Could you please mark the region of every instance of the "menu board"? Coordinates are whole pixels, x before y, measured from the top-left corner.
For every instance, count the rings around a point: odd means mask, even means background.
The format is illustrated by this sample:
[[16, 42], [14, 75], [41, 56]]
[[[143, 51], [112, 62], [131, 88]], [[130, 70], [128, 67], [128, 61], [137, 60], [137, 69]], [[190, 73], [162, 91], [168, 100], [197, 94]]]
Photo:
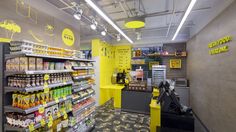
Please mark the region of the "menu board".
[[115, 61], [116, 65], [116, 69], [117, 68], [119, 72], [122, 72], [123, 70], [128, 71], [131, 69], [131, 46], [127, 45], [129, 46], [121, 45], [123, 46], [118, 46], [114, 47], [116, 48], [116, 63]]

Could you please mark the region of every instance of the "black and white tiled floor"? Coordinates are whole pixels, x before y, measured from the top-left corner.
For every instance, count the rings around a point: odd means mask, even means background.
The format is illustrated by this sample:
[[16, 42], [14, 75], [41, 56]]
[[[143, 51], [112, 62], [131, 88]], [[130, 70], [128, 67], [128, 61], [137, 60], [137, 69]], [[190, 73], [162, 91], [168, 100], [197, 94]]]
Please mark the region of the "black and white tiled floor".
[[109, 102], [97, 109], [99, 110], [96, 111], [95, 120], [96, 124], [94, 130], [93, 128], [93, 132], [147, 132], [151, 131], [149, 129], [150, 120], [149, 115], [140, 114], [134, 113], [124, 112], [119, 109], [114, 109], [112, 106], [112, 101], [109, 101]]
[[[96, 112], [95, 119], [95, 128], [91, 131], [94, 132], [148, 132], [150, 131], [149, 127], [150, 121], [150, 117], [149, 115], [134, 113], [124, 112], [119, 109], [115, 109], [112, 107], [113, 101], [111, 100], [104, 105], [99, 107]], [[195, 132], [207, 132], [207, 131], [196, 117], [194, 115], [195, 119]]]

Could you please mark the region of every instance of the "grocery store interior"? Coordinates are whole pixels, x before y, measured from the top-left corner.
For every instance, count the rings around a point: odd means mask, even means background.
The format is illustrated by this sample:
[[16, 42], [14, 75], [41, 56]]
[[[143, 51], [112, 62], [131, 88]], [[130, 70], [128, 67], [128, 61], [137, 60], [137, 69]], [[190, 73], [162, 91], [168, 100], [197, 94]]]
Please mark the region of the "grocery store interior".
[[236, 101], [236, 47], [235, 43], [236, 33], [236, 0], [231, 0], [0, 0], [0, 116], [0, 132], [231, 132], [236, 131], [236, 105], [232, 104]]

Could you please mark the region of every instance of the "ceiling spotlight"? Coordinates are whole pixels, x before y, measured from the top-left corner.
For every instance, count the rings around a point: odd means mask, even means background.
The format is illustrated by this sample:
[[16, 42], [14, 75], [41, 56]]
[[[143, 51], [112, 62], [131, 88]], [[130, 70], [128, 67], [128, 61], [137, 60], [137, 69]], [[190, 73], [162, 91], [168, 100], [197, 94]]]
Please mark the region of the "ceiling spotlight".
[[107, 30], [105, 26], [101, 26], [103, 27], [103, 31], [101, 33], [102, 36], [106, 36]]
[[92, 19], [92, 24], [90, 25], [91, 29], [96, 30], [97, 28], [98, 23], [97, 22], [95, 19]]
[[121, 41], [121, 35], [119, 34], [115, 35], [117, 36], [117, 40], [118, 42]]
[[75, 19], [80, 20], [81, 20], [82, 15], [83, 13], [83, 11], [80, 7], [79, 9], [79, 5], [78, 7], [77, 5], [75, 13], [73, 15]]
[[135, 39], [140, 40], [141, 40], [142, 37], [141, 32], [136, 32], [137, 38]]

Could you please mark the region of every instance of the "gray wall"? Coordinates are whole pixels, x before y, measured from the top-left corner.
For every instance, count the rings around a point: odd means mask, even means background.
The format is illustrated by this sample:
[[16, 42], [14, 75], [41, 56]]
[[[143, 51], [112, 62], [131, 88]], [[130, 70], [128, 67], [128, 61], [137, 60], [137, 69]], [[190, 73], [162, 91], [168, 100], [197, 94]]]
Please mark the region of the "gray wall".
[[[186, 60], [188, 60], [184, 57], [179, 58], [178, 56], [178, 58], [174, 57], [162, 57], [162, 64], [167, 66], [167, 71], [166, 75], [168, 79], [177, 78], [186, 78], [186, 72], [187, 68], [186, 68], [187, 63]], [[186, 43], [175, 43], [171, 44], [165, 44], [163, 45], [163, 49], [164, 51], [168, 51], [169, 53], [173, 53], [177, 50], [184, 51], [186, 51]], [[168, 66], [171, 66], [169, 65], [170, 59], [181, 59], [182, 65], [181, 63], [182, 67], [181, 69], [172, 69]]]
[[[230, 6], [217, 17], [210, 23], [201, 31], [187, 43], [188, 58], [187, 59], [187, 76], [190, 80], [190, 103], [194, 111], [197, 115], [210, 131], [215, 132], [231, 132], [236, 130], [236, 107], [235, 103], [236, 99], [236, 45], [235, 41], [236, 37], [236, 2], [233, 2]], [[210, 42], [226, 36], [227, 35], [232, 35], [234, 40], [225, 45], [229, 45], [229, 52], [215, 55], [209, 55], [208, 52], [209, 50], [207, 45]]]
[[[42, 44], [45, 44], [64, 48], [71, 49], [75, 49], [79, 50], [80, 37], [78, 28], [76, 29], [62, 21], [58, 19], [53, 16], [51, 16], [43, 12], [47, 12], [46, 9], [42, 12], [30, 6], [30, 9], [31, 17], [27, 16], [29, 10], [28, 9], [29, 5], [27, 3], [21, 4], [17, 4], [17, 1], [21, 1], [19, 0], [0, 0], [0, 22], [2, 22], [5, 20], [10, 20], [12, 21], [21, 27], [21, 33], [15, 33], [13, 37], [13, 40], [29, 40], [35, 42], [39, 42], [29, 33], [30, 29], [37, 37], [43, 40]], [[68, 47], [70, 46], [65, 45], [62, 40], [62, 35], [61, 35], [64, 28], [68, 28], [72, 30], [74, 33], [75, 37], [75, 41], [74, 46]], [[54, 26], [53, 36], [48, 35], [48, 33], [45, 29], [45, 27], [49, 24], [53, 26]], [[6, 35], [6, 30], [2, 28], [0, 28], [0, 38], [8, 38]], [[79, 28], [79, 24], [78, 22], [78, 26]], [[19, 7], [21, 8], [16, 8]], [[69, 18], [68, 21], [70, 20]]]

